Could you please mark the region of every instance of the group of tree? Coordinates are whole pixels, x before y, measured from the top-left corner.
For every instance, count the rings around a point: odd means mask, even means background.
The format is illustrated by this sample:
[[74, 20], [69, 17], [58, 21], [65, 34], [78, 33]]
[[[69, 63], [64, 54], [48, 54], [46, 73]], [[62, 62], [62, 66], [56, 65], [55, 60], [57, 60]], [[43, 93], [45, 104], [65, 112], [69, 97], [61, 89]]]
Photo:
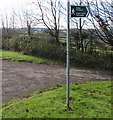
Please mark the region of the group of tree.
[[[18, 24], [20, 24], [19, 28], [20, 27], [24, 28], [25, 26], [27, 29], [27, 33], [30, 39], [31, 37], [32, 39], [32, 35], [31, 28], [33, 28], [35, 26], [42, 25], [42, 24], [49, 30], [45, 31], [49, 33], [48, 34], [53, 37], [54, 43], [60, 45], [60, 38], [59, 40], [61, 25], [62, 27], [61, 21], [62, 19], [66, 19], [66, 9], [64, 4], [64, 7], [62, 2], [61, 4], [61, 0], [49, 0], [45, 1], [43, 0], [39, 1], [39, 0], [25, 5], [29, 7], [27, 7], [22, 9], [18, 11], [14, 10], [13, 9], [12, 14], [8, 15], [6, 11], [5, 15], [1, 14], [2, 32], [3, 38], [8, 38], [13, 37], [10, 35], [14, 35], [18, 32], [13, 32], [16, 30], [14, 29], [18, 27]], [[89, 46], [90, 52], [92, 49], [94, 44], [98, 43], [96, 39], [96, 42], [95, 39], [99, 38], [102, 42], [101, 41], [102, 45], [104, 42], [105, 44], [110, 46], [113, 47], [113, 5], [112, 1], [111, 3], [106, 0], [104, 2], [102, 1], [96, 0], [92, 2], [93, 1], [90, 2], [86, 0], [82, 1], [77, 1], [79, 2], [74, 4], [80, 5], [78, 4], [87, 5], [88, 7], [90, 16], [85, 19], [86, 20], [78, 19], [72, 20], [72, 25], [73, 23], [76, 27], [76, 29], [71, 29], [71, 36], [73, 37], [73, 41], [77, 50], [82, 50], [82, 52], [86, 52], [86, 51]], [[88, 27], [93, 26], [93, 29], [85, 30], [84, 31], [84, 26], [88, 28]], [[99, 37], [94, 37], [97, 36]]]
[[[104, 1], [98, 1], [100, 2], [95, 1], [95, 3], [93, 2], [89, 3], [89, 7], [91, 8], [90, 11], [91, 9], [90, 14], [91, 12], [91, 18], [90, 20], [94, 27], [97, 34], [102, 41], [111, 46], [113, 46], [113, 3], [106, 2], [108, 1], [106, 0]], [[96, 24], [97, 22], [98, 26]]]

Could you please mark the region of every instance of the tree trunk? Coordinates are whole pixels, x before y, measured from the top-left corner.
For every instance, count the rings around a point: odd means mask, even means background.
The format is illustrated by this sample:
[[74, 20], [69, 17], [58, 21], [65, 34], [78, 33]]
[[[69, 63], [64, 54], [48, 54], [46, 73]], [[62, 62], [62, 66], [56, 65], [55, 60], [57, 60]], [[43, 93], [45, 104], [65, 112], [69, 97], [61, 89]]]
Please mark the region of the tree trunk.
[[27, 23], [28, 35], [30, 38], [31, 34], [31, 24], [29, 24], [28, 20]]
[[59, 32], [60, 31], [56, 30], [56, 34], [55, 39], [57, 44], [60, 44], [59, 39]]

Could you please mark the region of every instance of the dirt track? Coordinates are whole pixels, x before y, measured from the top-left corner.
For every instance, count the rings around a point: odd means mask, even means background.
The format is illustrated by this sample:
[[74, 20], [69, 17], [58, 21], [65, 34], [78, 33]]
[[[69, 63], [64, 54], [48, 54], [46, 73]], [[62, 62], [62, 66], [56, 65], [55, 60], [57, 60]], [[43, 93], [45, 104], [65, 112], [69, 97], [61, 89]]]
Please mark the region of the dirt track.
[[[21, 97], [27, 95], [27, 94], [32, 92], [35, 90], [40, 89], [44, 89], [48, 87], [55, 86], [55, 84], [62, 84], [66, 83], [66, 78], [65, 76], [66, 72], [66, 68], [62, 66], [50, 65], [39, 64], [29, 63], [15, 62], [4, 60], [6, 61], [2, 61], [2, 98], [3, 102], [11, 99], [15, 97]], [[76, 82], [90, 81], [101, 80], [111, 80], [111, 76], [104, 72], [93, 70], [73, 68], [71, 68], [71, 83]]]

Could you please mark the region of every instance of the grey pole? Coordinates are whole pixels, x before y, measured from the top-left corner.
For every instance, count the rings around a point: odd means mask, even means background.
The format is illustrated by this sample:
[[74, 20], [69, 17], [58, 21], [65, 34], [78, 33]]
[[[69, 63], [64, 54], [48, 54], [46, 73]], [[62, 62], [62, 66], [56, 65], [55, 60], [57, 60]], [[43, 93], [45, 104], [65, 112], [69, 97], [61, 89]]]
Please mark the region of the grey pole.
[[[81, 45], [82, 49], [82, 53], [84, 50], [83, 51], [83, 46], [82, 41], [83, 43], [82, 38], [82, 24], [81, 26], [82, 22], [82, 19], [80, 17], [79, 22], [79, 36], [80, 42], [82, 46]], [[80, 0], [80, 5], [82, 5], [82, 2], [81, 4], [82, 0]]]
[[69, 108], [69, 103], [70, 89], [70, 0], [67, 0], [67, 63], [66, 76], [66, 83], [67, 81], [66, 86], [66, 101], [67, 107], [69, 110], [70, 106]]

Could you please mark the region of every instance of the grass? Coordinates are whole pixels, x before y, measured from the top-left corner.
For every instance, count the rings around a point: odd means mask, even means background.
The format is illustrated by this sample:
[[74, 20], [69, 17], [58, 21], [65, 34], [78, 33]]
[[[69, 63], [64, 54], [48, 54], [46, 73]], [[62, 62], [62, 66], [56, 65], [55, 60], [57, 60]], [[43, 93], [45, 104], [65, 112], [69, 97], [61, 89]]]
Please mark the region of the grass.
[[0, 50], [0, 59], [7, 60], [15, 61], [22, 62], [28, 62], [40, 64], [57, 64], [61, 65], [62, 63], [57, 61], [44, 58], [37, 57], [35, 56], [23, 55], [22, 53], [10, 51], [2, 50]]
[[102, 50], [96, 49], [96, 52], [108, 54], [111, 54], [109, 53], [113, 54], [113, 51], [109, 50]]
[[78, 83], [72, 84], [70, 88], [70, 105], [71, 109], [69, 110], [67, 110], [65, 102], [65, 86], [61, 86], [61, 85], [54, 88], [52, 88], [42, 93], [36, 92], [35, 93], [32, 97], [22, 99], [17, 101], [13, 101], [12, 103], [6, 104], [3, 105], [3, 118], [111, 118], [111, 81], [95, 81], [97, 82]]
[[[70, 100], [70, 104], [71, 110], [67, 110], [65, 101], [65, 90], [66, 92], [65, 86], [58, 85], [57, 87], [53, 88], [51, 88], [45, 92], [41, 93], [37, 91], [32, 97], [20, 99], [21, 100], [13, 100], [15, 101], [9, 103], [5, 103], [3, 106], [3, 118], [111, 118], [111, 90], [112, 86], [110, 81], [95, 81], [97, 82], [80, 83], [76, 83], [72, 85], [70, 91], [71, 95]], [[9, 51], [1, 50], [0, 51], [0, 59], [7, 60], [17, 61], [22, 62], [31, 62], [41, 64], [62, 64], [55, 61], [43, 58], [33, 56], [23, 55], [22, 53]]]

